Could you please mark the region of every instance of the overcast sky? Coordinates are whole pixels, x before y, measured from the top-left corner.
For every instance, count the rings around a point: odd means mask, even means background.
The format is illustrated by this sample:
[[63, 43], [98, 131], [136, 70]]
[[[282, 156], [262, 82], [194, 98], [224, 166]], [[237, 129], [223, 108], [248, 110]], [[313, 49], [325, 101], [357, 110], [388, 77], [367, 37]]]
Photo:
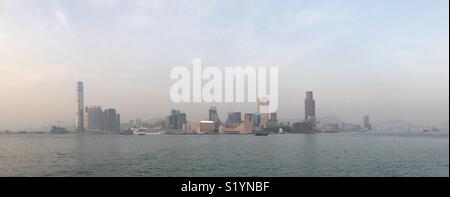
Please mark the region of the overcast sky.
[[86, 105], [99, 105], [116, 108], [122, 115], [122, 121], [139, 118], [145, 119], [166, 116], [171, 108], [178, 108], [188, 113], [188, 119], [197, 120], [207, 118], [207, 111], [210, 105], [217, 106], [223, 119], [228, 111], [254, 112], [257, 107], [253, 104], [224, 105], [220, 104], [173, 104], [170, 99], [169, 90], [174, 81], [169, 78], [170, 70], [176, 66], [192, 67], [192, 58], [203, 58], [203, 66], [279, 66], [280, 102], [278, 116], [282, 119], [304, 119], [304, 93], [311, 89], [315, 94], [318, 116], [335, 115], [348, 122], [361, 123], [363, 115], [369, 114], [375, 123], [396, 119], [400, 119], [422, 124], [435, 124], [449, 119], [449, 0], [293, 0], [151, 0], [140, 1], [90, 0], [65, 1], [47, 0], [0, 0], [0, 129], [16, 129], [39, 128], [53, 124], [58, 121], [70, 126], [74, 119], [75, 84], [77, 80], [84, 80]]

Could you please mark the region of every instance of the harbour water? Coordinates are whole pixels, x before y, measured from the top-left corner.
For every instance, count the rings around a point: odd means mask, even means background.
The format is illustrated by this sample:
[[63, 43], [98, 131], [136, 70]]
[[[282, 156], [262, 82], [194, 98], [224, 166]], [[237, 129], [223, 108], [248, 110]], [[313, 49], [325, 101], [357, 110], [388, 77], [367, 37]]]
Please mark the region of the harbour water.
[[244, 135], [203, 135], [199, 136], [183, 135], [148, 135], [144, 136], [100, 134], [0, 134], [0, 176], [165, 176], [323, 176], [327, 177], [356, 176], [449, 176], [449, 132], [431, 133], [416, 133], [372, 132], [370, 133], [348, 133], [303, 135], [299, 134], [284, 134], [264, 136]]

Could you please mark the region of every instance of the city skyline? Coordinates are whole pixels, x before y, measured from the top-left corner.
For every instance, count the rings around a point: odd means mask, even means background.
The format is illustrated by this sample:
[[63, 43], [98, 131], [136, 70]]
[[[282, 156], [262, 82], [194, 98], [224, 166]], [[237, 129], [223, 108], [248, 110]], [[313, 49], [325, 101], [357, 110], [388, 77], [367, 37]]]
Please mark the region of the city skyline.
[[[267, 98], [258, 98], [257, 105], [255, 111], [236, 111], [232, 112], [228, 111], [228, 118], [223, 122], [220, 121], [220, 116], [216, 107], [212, 105], [208, 111], [208, 118], [204, 118], [199, 120], [192, 120], [188, 118], [188, 113], [183, 113], [178, 109], [172, 109], [170, 115], [162, 118], [157, 118], [156, 122], [145, 120], [143, 121], [139, 118], [126, 121], [121, 121], [121, 115], [113, 108], [108, 108], [103, 111], [101, 105], [85, 105], [84, 100], [84, 81], [77, 81], [75, 92], [75, 120], [72, 127], [74, 132], [106, 132], [124, 134], [135, 133], [134, 129], [143, 130], [136, 133], [149, 132], [153, 129], [159, 130], [163, 129], [169, 133], [180, 133], [215, 134], [223, 134], [239, 132], [245, 134], [263, 131], [276, 133], [279, 129], [281, 133], [287, 132], [292, 133], [324, 133], [366, 131], [372, 130], [372, 125], [370, 122], [369, 115], [363, 115], [362, 125], [343, 121], [336, 117], [332, 117], [334, 120], [323, 121], [316, 117], [316, 106], [313, 91], [306, 91], [304, 103], [304, 116], [303, 120], [294, 119], [279, 121], [277, 112], [268, 112], [267, 107], [270, 102]], [[430, 127], [422, 125], [416, 125], [408, 123], [407, 128], [401, 128], [411, 132], [414, 127], [421, 126], [426, 130]], [[441, 123], [445, 130], [449, 126]], [[438, 127], [434, 126], [432, 128], [438, 130]], [[207, 131], [201, 130], [208, 127]], [[60, 127], [60, 121], [58, 121], [58, 127]], [[31, 129], [37, 131], [40, 129]], [[53, 123], [52, 128], [56, 125]]]
[[421, 125], [435, 125], [449, 120], [449, 51], [448, 1], [348, 1], [344, 2], [328, 1], [257, 1], [210, 1], [204, 0], [167, 2], [163, 1], [51, 1], [33, 2], [8, 0], [0, 2], [0, 87], [2, 98], [0, 104], [0, 129], [37, 129], [55, 124], [59, 121], [65, 126], [73, 125], [73, 82], [80, 80], [85, 82], [86, 105], [113, 106], [121, 112], [122, 122], [139, 118], [144, 120], [165, 117], [168, 109], [179, 109], [189, 114], [192, 121], [208, 119], [208, 108], [216, 106], [220, 118], [224, 119], [229, 111], [253, 112], [256, 104], [191, 103], [175, 104], [170, 101], [169, 90], [173, 81], [169, 77], [170, 70], [176, 66], [190, 67], [192, 58], [202, 58], [205, 66], [275, 66], [279, 68], [280, 82], [278, 118], [302, 121], [304, 113], [303, 99], [306, 91], [314, 91], [318, 106], [316, 110], [317, 118], [334, 115], [346, 121], [361, 124], [363, 116], [369, 114], [372, 124], [393, 120], [404, 120]]

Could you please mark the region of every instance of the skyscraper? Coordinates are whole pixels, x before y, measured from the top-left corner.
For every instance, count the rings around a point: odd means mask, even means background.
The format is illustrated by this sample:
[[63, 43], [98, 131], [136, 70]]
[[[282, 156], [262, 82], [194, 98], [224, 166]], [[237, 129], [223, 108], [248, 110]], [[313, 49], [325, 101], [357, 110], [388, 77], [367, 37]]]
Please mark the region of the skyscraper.
[[218, 113], [216, 107], [211, 107], [209, 110], [209, 121], [213, 121], [214, 123], [215, 128], [214, 129], [217, 133], [220, 125], [220, 121]]
[[136, 119], [135, 122], [136, 126], [138, 127], [142, 127], [142, 120], [140, 119]]
[[99, 131], [103, 130], [103, 111], [101, 107], [99, 106], [90, 106], [85, 108], [85, 130], [90, 131]]
[[83, 83], [82, 81], [78, 81], [76, 85], [76, 97], [75, 102], [76, 106], [75, 113], [75, 127], [76, 131], [80, 132], [84, 131], [85, 126], [84, 125], [84, 90]]
[[313, 93], [312, 91], [308, 91], [306, 92], [305, 105], [305, 122], [308, 122], [312, 124], [313, 128], [315, 128], [316, 121], [315, 106], [315, 101], [313, 97]]
[[370, 130], [372, 129], [372, 125], [370, 123], [370, 119], [368, 115], [367, 115], [363, 117], [363, 126], [365, 129]]
[[120, 113], [116, 113], [115, 124], [115, 131], [119, 131], [120, 132], [121, 130], [120, 118], [121, 119]]
[[255, 115], [252, 113], [246, 113], [245, 116], [244, 121], [246, 122], [250, 122], [254, 124], [255, 120]]
[[172, 129], [178, 130], [182, 130], [184, 124], [187, 124], [187, 120], [186, 113], [181, 113], [180, 110], [171, 109], [171, 115], [167, 116], [166, 119], [167, 124], [167, 128]]
[[111, 108], [110, 109], [106, 109], [103, 113], [104, 114], [103, 119], [103, 129], [106, 131], [113, 132], [120, 131], [120, 114], [116, 113], [116, 110]]
[[269, 122], [270, 127], [273, 127], [277, 125], [278, 123], [277, 113], [270, 113], [270, 117]]
[[238, 123], [242, 122], [241, 112], [229, 112], [228, 115], [228, 119], [233, 123]]
[[218, 122], [219, 120], [218, 112], [217, 111], [216, 107], [211, 107], [208, 112], [209, 112], [209, 121], [211, 121]]
[[260, 114], [260, 122], [259, 127], [262, 128], [266, 128], [268, 127], [269, 119], [268, 107], [270, 102], [269, 99], [264, 97], [265, 98], [259, 98], [257, 102], [258, 108], [258, 114]]
[[179, 113], [178, 115], [177, 122], [178, 120], [177, 125], [177, 129], [181, 130], [183, 129], [183, 125], [187, 124], [187, 120], [186, 113]]

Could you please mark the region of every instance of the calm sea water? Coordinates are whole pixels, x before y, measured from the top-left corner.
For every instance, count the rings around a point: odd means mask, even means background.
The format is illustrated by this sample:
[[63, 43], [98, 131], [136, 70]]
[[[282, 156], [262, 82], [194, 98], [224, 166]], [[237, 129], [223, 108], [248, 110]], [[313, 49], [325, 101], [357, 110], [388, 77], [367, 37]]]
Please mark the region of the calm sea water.
[[299, 135], [292, 134], [261, 136], [245, 135], [192, 136], [182, 135], [160, 135], [138, 136], [79, 134], [67, 134], [63, 135], [51, 134], [0, 134], [0, 176], [444, 176], [449, 177], [449, 140], [448, 133], [382, 133], [354, 133]]

